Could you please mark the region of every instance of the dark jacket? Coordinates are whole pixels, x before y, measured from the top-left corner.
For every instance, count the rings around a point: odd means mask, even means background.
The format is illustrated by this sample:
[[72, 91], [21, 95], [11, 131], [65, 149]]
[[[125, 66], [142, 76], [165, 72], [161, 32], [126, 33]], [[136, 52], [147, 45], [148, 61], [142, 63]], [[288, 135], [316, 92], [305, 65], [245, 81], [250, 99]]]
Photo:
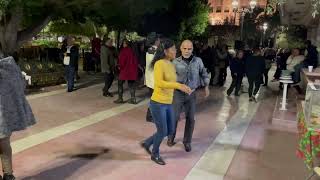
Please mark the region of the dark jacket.
[[263, 56], [257, 56], [253, 55], [253, 56], [248, 57], [245, 65], [245, 71], [248, 78], [260, 78], [260, 76], [264, 73], [265, 67], [265, 61]]
[[[65, 55], [70, 56], [70, 59], [69, 66], [77, 67], [78, 66], [79, 52], [79, 48], [75, 45], [73, 45], [70, 49], [70, 53], [68, 53]], [[67, 47], [63, 47], [62, 50], [65, 54], [67, 52]]]
[[245, 72], [245, 66], [244, 59], [233, 58], [232, 60], [231, 58], [230, 65], [230, 69], [232, 74], [237, 73], [235, 74], [243, 75]]
[[214, 54], [211, 48], [209, 46], [208, 48], [204, 50], [200, 53], [200, 57], [202, 60], [205, 67], [205, 68], [210, 69], [212, 69], [214, 67], [215, 63]]
[[318, 65], [318, 52], [316, 47], [312, 45], [307, 48], [307, 53], [308, 51], [305, 61], [305, 65], [308, 66], [314, 66], [315, 69]]
[[78, 65], [79, 55], [79, 49], [75, 44], [70, 50], [70, 63], [69, 65], [76, 67]]
[[101, 72], [104, 73], [112, 73], [114, 71], [116, 62], [117, 61], [115, 57], [115, 49], [112, 47], [107, 47], [106, 45], [102, 45], [101, 48], [100, 54], [101, 64]]
[[229, 65], [230, 54], [228, 52], [224, 52], [221, 50], [220, 49], [216, 49], [215, 57], [218, 65], [220, 67], [218, 68], [223, 68], [223, 69], [228, 67]]

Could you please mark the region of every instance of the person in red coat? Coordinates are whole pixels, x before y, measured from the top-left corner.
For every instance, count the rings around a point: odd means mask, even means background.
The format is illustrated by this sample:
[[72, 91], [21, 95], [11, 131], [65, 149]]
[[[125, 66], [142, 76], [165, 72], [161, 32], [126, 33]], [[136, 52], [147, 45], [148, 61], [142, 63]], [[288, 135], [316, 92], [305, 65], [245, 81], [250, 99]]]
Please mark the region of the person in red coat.
[[123, 84], [127, 81], [128, 81], [128, 85], [130, 90], [131, 98], [129, 101], [130, 104], [137, 104], [135, 96], [135, 82], [138, 78], [138, 60], [134, 53], [134, 52], [129, 46], [129, 42], [126, 40], [123, 41], [123, 46], [120, 52], [118, 59], [119, 80], [118, 81], [118, 94], [119, 96], [115, 103], [124, 103], [123, 98]]

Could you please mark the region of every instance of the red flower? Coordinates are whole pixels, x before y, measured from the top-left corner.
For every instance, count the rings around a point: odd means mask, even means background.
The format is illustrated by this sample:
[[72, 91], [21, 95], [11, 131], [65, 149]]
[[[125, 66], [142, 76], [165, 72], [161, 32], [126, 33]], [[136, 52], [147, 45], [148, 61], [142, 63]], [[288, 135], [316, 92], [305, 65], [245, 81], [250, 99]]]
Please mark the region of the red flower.
[[304, 159], [305, 157], [303, 152], [299, 150], [296, 151], [296, 156], [299, 158]]
[[315, 142], [313, 141], [318, 141], [319, 139], [319, 135], [311, 135], [310, 140], [311, 138], [311, 141]]

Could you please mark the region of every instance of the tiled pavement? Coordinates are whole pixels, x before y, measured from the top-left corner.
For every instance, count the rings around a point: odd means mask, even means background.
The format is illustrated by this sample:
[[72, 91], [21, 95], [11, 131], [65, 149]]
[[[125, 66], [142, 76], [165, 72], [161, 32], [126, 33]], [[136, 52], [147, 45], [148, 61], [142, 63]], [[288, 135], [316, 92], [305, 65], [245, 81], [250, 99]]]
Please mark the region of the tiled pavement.
[[[272, 129], [269, 125], [274, 108], [277, 93], [271, 88], [261, 90], [259, 103], [249, 103], [247, 94], [242, 94], [240, 98], [230, 97], [225, 96], [225, 87], [211, 87], [211, 95], [206, 101], [202, 97], [204, 92], [199, 91], [196, 119], [196, 124], [193, 141], [193, 151], [189, 153], [185, 152], [181, 143], [184, 121], [179, 123], [178, 138], [179, 143], [171, 148], [167, 147], [164, 142], [161, 148], [161, 153], [167, 162], [167, 166], [159, 166], [153, 163], [148, 156], [139, 146], [139, 142], [154, 132], [154, 124], [145, 122], [145, 117], [147, 106], [146, 90], [138, 90], [138, 96], [141, 101], [138, 105], [116, 105], [112, 103], [115, 98], [106, 98], [101, 95], [102, 84], [96, 84], [68, 94], [60, 89], [40, 95], [33, 95], [28, 98], [38, 121], [37, 125], [23, 132], [15, 133], [12, 139], [12, 143], [14, 151], [14, 168], [17, 179], [32, 180], [60, 180], [64, 179], [77, 180], [85, 179], [118, 180], [126, 179], [137, 180], [143, 179], [162, 180], [207, 180], [217, 180], [221, 179], [234, 180], [301, 180], [308, 175], [302, 161], [295, 157], [295, 150], [297, 142], [297, 134], [284, 131]], [[229, 78], [226, 87], [231, 82]]]

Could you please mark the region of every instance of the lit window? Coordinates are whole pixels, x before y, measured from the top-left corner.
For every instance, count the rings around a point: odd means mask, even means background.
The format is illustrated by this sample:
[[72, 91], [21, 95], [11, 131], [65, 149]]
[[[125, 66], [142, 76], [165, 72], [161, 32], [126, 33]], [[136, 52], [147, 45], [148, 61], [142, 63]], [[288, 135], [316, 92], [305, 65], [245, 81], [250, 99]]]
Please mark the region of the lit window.
[[216, 13], [221, 13], [222, 9], [221, 5], [220, 7], [217, 7], [216, 9]]

